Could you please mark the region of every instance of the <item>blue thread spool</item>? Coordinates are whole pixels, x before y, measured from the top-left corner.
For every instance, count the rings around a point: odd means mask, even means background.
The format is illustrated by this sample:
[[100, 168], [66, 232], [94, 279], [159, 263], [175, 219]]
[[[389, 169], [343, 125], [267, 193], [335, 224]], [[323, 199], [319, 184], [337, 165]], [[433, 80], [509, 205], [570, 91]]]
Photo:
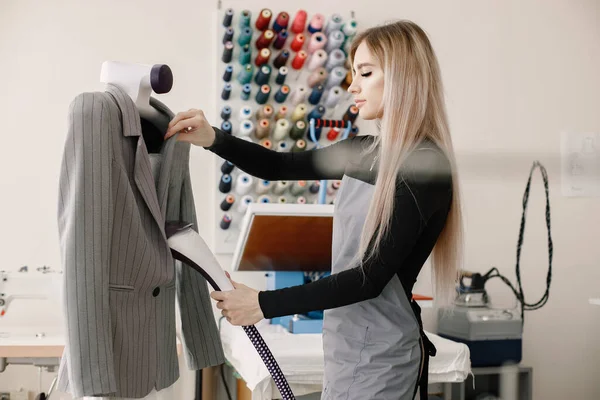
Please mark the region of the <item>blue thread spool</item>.
[[[310, 119], [321, 119], [325, 113], [326, 111], [325, 107], [321, 105], [320, 105], [318, 106], [317, 106], [308, 114], [307, 119], [310, 124]], [[315, 127], [315, 137], [316, 141], [319, 141], [322, 130], [322, 127]], [[311, 135], [307, 135], [310, 140], [313, 141]]]
[[268, 101], [271, 90], [270, 86], [266, 84], [261, 86], [260, 90], [258, 91], [255, 99], [257, 103], [262, 105], [266, 103]]
[[223, 81], [228, 82], [230, 82], [232, 77], [233, 71], [233, 66], [229, 64], [228, 64], [225, 69], [223, 76]]
[[224, 63], [230, 63], [232, 59], [233, 51], [233, 42], [229, 41], [225, 43], [223, 51], [222, 58], [221, 58]]
[[229, 120], [231, 116], [232, 111], [230, 106], [229, 105], [225, 105], [227, 106], [224, 106], [221, 112], [221, 118], [224, 120]]
[[274, 98], [277, 103], [284, 103], [290, 91], [290, 87], [286, 85], [282, 85], [279, 89], [277, 93], [275, 94]]
[[278, 74], [275, 81], [276, 81], [277, 84], [282, 85], [284, 84], [288, 73], [288, 68], [284, 66], [279, 68]]
[[234, 163], [233, 165], [230, 161], [225, 160], [222, 164], [221, 167], [221, 172], [224, 174], [229, 174], [233, 171], [234, 167]]
[[248, 83], [243, 85], [241, 95], [241, 99], [245, 101], [249, 100], [251, 93], [251, 89], [252, 87], [250, 83]]
[[261, 85], [261, 86], [269, 83], [270, 76], [271, 72], [271, 67], [266, 64], [262, 66], [261, 67], [256, 75], [255, 80], [256, 84]]
[[230, 192], [232, 184], [232, 180], [231, 175], [227, 174], [223, 174], [220, 180], [219, 187], [220, 192], [225, 193], [226, 193]]
[[230, 121], [223, 121], [221, 125], [221, 130], [226, 133], [231, 134], [232, 132], [232, 125]]
[[254, 70], [254, 66], [248, 62], [240, 72], [238, 75], [238, 82], [242, 85], [244, 85], [251, 82], [252, 77]]
[[308, 102], [313, 105], [317, 105], [319, 103], [324, 91], [324, 89], [323, 85], [316, 85], [313, 89], [308, 99]]
[[231, 83], [227, 82], [224, 86], [221, 97], [224, 100], [229, 100], [232, 88], [232, 87]]
[[225, 31], [223, 39], [223, 44], [228, 43], [226, 42], [232, 41], [234, 35], [234, 31], [233, 27], [229, 26]]
[[250, 119], [252, 115], [252, 110], [250, 107], [246, 106], [240, 110], [240, 118], [243, 119]]
[[241, 47], [239, 57], [239, 62], [241, 65], [245, 65], [251, 63], [252, 50], [251, 49], [249, 44], [248, 44]]
[[251, 13], [251, 11], [246, 9], [247, 10], [243, 10], [240, 16], [239, 24], [240, 28], [250, 27]]
[[245, 46], [243, 45], [249, 44], [252, 38], [253, 32], [252, 28], [248, 26], [249, 27], [242, 28], [241, 31], [240, 35], [238, 38], [238, 44], [241, 46]]
[[232, 8], [228, 8], [225, 13], [225, 14], [222, 25], [224, 26], [222, 27], [227, 27], [231, 26], [232, 21], [234, 13], [233, 9]]

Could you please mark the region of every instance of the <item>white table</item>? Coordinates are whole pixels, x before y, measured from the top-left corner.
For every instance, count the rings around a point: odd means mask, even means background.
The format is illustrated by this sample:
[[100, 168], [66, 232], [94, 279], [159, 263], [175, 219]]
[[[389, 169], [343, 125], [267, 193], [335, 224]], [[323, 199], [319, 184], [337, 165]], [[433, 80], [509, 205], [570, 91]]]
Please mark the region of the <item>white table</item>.
[[[256, 326], [286, 377], [294, 394], [298, 396], [321, 391], [324, 365], [323, 361], [322, 334], [292, 334], [279, 325], [271, 325], [268, 320], [263, 320]], [[225, 355], [229, 363], [245, 382], [252, 395], [252, 400], [264, 400], [278, 398], [279, 394], [277, 388], [266, 367], [241, 327], [231, 325], [226, 320], [221, 319], [220, 329]], [[430, 358], [429, 383], [452, 383], [464, 381], [470, 372], [470, 352], [466, 345], [448, 340], [428, 332], [427, 335], [437, 348], [437, 356]]]

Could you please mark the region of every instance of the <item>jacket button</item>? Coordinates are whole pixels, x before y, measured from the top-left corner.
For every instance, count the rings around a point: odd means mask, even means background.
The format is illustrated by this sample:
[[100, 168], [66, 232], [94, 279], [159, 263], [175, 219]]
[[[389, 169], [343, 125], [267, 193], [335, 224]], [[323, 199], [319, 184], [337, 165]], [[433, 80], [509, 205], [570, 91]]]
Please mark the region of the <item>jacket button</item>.
[[153, 290], [152, 294], [155, 298], [156, 297], [158, 296], [160, 292], [160, 288], [158, 287], [157, 287]]

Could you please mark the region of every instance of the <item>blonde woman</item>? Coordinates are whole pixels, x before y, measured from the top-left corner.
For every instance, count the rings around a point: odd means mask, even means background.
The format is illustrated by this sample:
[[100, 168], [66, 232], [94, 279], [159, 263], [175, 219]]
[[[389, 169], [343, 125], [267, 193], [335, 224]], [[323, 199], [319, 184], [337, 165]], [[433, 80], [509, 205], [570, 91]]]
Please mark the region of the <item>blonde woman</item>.
[[451, 297], [460, 260], [462, 235], [460, 205], [452, 143], [445, 109], [440, 71], [432, 46], [423, 30], [409, 20], [367, 29], [355, 38], [350, 51], [353, 81], [349, 88], [359, 109], [360, 117], [366, 120], [377, 120], [380, 132], [375, 136], [356, 136], [321, 149], [295, 153], [280, 153], [237, 138], [212, 127], [199, 109], [180, 113], [171, 122], [167, 138], [179, 131], [178, 139], [205, 147], [253, 176], [269, 180], [303, 180], [342, 179], [335, 205], [331, 276], [308, 284], [272, 291], [257, 291], [234, 281], [235, 290], [211, 293], [222, 313], [233, 325], [250, 325], [266, 318], [324, 310], [323, 342], [325, 361], [323, 399], [413, 399], [420, 386], [422, 399], [427, 397], [427, 357], [436, 351], [423, 333], [419, 308], [412, 299], [412, 289], [422, 267], [430, 255], [435, 279], [435, 295], [438, 300]]

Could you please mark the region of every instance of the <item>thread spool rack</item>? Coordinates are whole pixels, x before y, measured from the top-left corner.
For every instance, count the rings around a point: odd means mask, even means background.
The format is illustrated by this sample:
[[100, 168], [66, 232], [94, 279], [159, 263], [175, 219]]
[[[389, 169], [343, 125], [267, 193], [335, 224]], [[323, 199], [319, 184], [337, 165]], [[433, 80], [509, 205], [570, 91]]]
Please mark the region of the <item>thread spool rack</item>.
[[[352, 98], [346, 89], [351, 82], [350, 67], [347, 56], [350, 42], [357, 29], [357, 23], [353, 12], [327, 14], [314, 9], [238, 8], [228, 7], [227, 2], [219, 2], [215, 24], [216, 28], [215, 80], [216, 84], [215, 113], [217, 118], [213, 124], [231, 134], [277, 151], [295, 151], [304, 147], [304, 151], [333, 144], [341, 139], [344, 129], [321, 128], [318, 132], [318, 144], [313, 142], [309, 133], [309, 117], [341, 120], [348, 114], [355, 118]], [[215, 156], [214, 251], [220, 254], [232, 254], [240, 232], [239, 228], [248, 202], [279, 202], [313, 204], [319, 201], [318, 189], [320, 181], [293, 182], [265, 182], [226, 163], [222, 158]], [[326, 204], [333, 203], [341, 181], [327, 181]], [[351, 135], [356, 135], [360, 127], [360, 121], [355, 121]], [[302, 12], [306, 13], [305, 20], [301, 21]], [[230, 204], [230, 209], [221, 208]]]

